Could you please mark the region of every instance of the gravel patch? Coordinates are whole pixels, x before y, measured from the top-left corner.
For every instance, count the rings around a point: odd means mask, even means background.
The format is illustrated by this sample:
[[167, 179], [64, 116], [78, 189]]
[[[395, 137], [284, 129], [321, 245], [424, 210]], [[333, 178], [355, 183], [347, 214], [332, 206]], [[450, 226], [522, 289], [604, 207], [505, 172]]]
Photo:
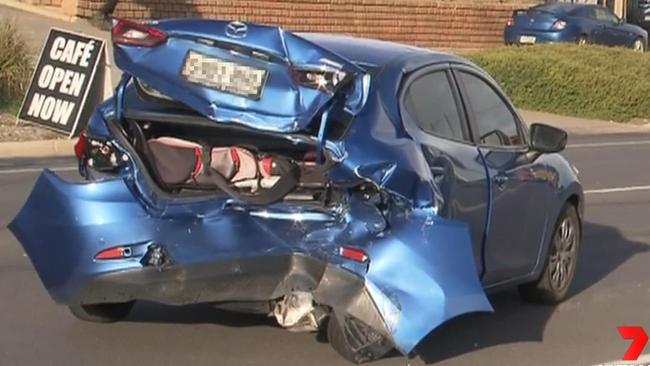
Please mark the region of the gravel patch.
[[8, 114], [0, 114], [0, 142], [32, 141], [37, 140], [66, 139], [68, 136], [51, 131], [44, 128], [34, 126], [23, 122], [18, 125], [15, 125], [16, 117]]

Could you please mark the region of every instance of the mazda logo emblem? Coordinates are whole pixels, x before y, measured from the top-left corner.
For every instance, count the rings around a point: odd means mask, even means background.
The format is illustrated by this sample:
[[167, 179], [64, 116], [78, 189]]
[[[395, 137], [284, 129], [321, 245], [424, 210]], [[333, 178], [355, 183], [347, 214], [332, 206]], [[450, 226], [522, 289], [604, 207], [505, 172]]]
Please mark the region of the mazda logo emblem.
[[232, 38], [242, 38], [246, 37], [247, 33], [247, 25], [242, 22], [238, 21], [233, 21], [228, 24], [226, 28], [226, 35]]

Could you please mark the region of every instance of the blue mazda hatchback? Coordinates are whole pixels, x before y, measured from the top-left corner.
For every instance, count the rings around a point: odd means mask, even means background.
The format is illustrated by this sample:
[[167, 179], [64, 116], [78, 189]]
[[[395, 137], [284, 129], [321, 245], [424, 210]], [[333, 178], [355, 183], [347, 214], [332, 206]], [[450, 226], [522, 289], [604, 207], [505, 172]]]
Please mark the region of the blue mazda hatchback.
[[648, 42], [648, 33], [640, 27], [629, 23], [613, 14], [608, 8], [596, 5], [582, 4], [556, 3], [554, 4], [539, 5], [525, 10], [515, 10], [507, 22], [504, 32], [504, 40], [507, 45], [526, 45], [542, 43], [548, 43], [565, 42], [581, 44], [596, 44], [610, 46], [628, 47], [638, 52], [645, 52]]
[[348, 360], [359, 363], [380, 358], [394, 348], [407, 355], [429, 333], [450, 319], [466, 313], [493, 311], [485, 292], [516, 285], [526, 300], [553, 305], [567, 296], [576, 268], [581, 239], [583, 192], [575, 170], [560, 154], [568, 141], [566, 132], [543, 124], [525, 125], [511, 102], [487, 73], [458, 56], [404, 45], [325, 34], [294, 34], [275, 27], [211, 20], [165, 20], [142, 24], [119, 19], [112, 30], [115, 62], [124, 73], [114, 97], [97, 107], [75, 148], [84, 182], [69, 182], [45, 169], [10, 228], [24, 248], [51, 297], [83, 321], [110, 322], [125, 318], [137, 300], [177, 305], [204, 303], [227, 309], [267, 314], [288, 330], [326, 333], [332, 346]]

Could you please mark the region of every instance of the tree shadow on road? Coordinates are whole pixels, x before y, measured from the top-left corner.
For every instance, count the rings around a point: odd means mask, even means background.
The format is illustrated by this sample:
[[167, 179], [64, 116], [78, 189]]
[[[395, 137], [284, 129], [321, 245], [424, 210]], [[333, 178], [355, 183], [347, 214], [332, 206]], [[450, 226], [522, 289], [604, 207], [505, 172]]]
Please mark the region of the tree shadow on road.
[[[480, 349], [503, 344], [522, 342], [542, 342], [546, 325], [556, 307], [529, 304], [522, 301], [514, 289], [504, 292], [489, 296], [495, 309], [495, 314], [473, 314], [450, 321], [426, 337], [417, 348], [416, 352], [425, 363], [431, 364]], [[646, 244], [627, 240], [617, 228], [586, 222], [583, 228], [584, 236], [575, 280], [570, 291], [570, 296], [575, 296], [597, 283], [636, 254], [650, 250]]]

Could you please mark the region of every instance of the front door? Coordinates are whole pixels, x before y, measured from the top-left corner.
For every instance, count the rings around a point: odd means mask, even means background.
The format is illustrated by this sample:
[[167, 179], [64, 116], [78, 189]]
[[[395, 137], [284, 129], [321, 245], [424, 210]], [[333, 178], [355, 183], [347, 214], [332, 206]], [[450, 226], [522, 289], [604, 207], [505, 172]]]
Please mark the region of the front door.
[[490, 189], [490, 214], [485, 245], [485, 274], [483, 278], [484, 285], [493, 285], [529, 274], [534, 269], [539, 257], [546, 225], [547, 213], [547, 196], [549, 192], [544, 168], [526, 159], [527, 143], [526, 130], [512, 106], [489, 78], [474, 72], [470, 69], [458, 69], [455, 74], [462, 92], [463, 99], [482, 156], [489, 175]]
[[441, 216], [469, 224], [469, 226], [477, 272], [481, 275], [483, 268], [482, 258], [484, 233], [487, 221], [489, 192], [486, 171], [477, 146], [473, 143], [465, 116], [462, 110], [458, 92], [448, 65], [441, 67], [424, 69], [414, 73], [407, 78], [402, 96], [402, 117], [406, 131], [420, 143], [430, 168], [433, 188], [436, 194], [438, 212]]

